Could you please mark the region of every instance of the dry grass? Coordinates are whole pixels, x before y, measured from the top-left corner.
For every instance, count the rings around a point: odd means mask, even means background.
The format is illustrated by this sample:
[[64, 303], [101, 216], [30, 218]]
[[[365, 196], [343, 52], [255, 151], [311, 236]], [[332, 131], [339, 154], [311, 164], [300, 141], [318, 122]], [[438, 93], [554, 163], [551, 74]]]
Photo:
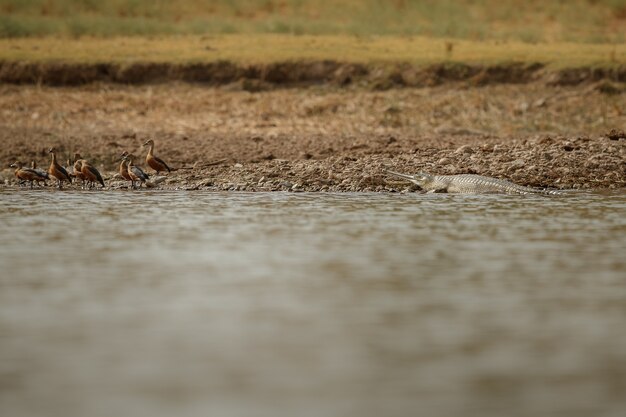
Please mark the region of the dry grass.
[[261, 33], [302, 34], [315, 35], [344, 34], [365, 36], [374, 35], [404, 35], [479, 40], [513, 40], [526, 42], [559, 41], [620, 43], [625, 41], [623, 27], [626, 16], [626, 5], [623, 0], [538, 0], [516, 1], [482, 0], [215, 0], [150, 1], [146, 0], [0, 0], [0, 37], [14, 37], [56, 35], [75, 37], [86, 36], [112, 37], [119, 36], [182, 34]]
[[613, 66], [626, 62], [626, 45], [559, 43], [546, 43], [532, 44], [517, 42], [449, 40], [418, 37], [387, 36], [383, 37], [326, 36], [299, 36], [267, 34], [258, 35], [182, 36], [154, 38], [133, 37], [119, 38], [85, 38], [74, 40], [55, 38], [42, 38], [0, 39], [0, 60], [13, 61], [44, 62], [59, 61], [74, 63], [114, 62], [119, 63], [152, 62], [167, 62], [182, 63], [226, 60], [238, 63], [264, 63], [281, 61], [314, 60], [326, 59], [365, 63], [406, 62], [417, 64], [453, 62], [494, 64], [512, 62], [534, 62], [544, 63], [554, 68], [590, 66]]

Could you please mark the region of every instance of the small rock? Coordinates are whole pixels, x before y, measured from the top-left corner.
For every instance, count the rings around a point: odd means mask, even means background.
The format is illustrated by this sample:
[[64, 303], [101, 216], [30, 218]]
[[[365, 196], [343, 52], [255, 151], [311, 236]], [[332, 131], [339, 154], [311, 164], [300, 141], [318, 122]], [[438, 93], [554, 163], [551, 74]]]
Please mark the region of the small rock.
[[523, 113], [527, 111], [529, 109], [530, 105], [528, 102], [521, 102], [517, 107], [519, 111]]
[[626, 139], [626, 132], [619, 130], [615, 129], [613, 129], [605, 135], [609, 138], [608, 139], [617, 141], [618, 140], [622, 139]]
[[526, 166], [526, 161], [522, 159], [516, 159], [509, 164], [509, 170], [517, 170], [522, 168]]
[[538, 141], [539, 144], [543, 144], [546, 145], [554, 142], [554, 141], [550, 136], [547, 136], [540, 138]]
[[457, 154], [470, 154], [474, 153], [474, 152], [473, 148], [469, 145], [463, 145], [455, 150], [454, 153]]

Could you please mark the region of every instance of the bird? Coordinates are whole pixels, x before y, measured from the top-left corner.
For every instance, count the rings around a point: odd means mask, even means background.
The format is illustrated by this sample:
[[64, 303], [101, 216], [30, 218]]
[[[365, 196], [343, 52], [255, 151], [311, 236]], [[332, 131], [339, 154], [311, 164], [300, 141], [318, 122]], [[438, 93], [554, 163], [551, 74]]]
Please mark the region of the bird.
[[124, 158], [128, 155], [128, 151], [124, 151], [121, 155], [121, 161], [119, 167], [119, 173], [125, 180], [133, 182], [133, 181], [128, 172], [127, 165], [127, 159]]
[[154, 145], [154, 140], [150, 139], [145, 142], [143, 146], [149, 146], [148, 153], [146, 157], [146, 162], [151, 168], [155, 170], [158, 176], [160, 171], [166, 171], [171, 172], [172, 170], [163, 160], [153, 155]]
[[140, 188], [142, 183], [144, 183], [149, 179], [149, 175], [144, 172], [140, 167], [133, 165], [133, 161], [134, 155], [128, 154], [122, 158], [127, 161], [127, 172], [131, 180], [131, 186], [134, 190], [135, 186], [135, 181], [140, 181], [139, 188]]
[[19, 160], [9, 166], [16, 169], [14, 173], [16, 177], [21, 182], [30, 181], [30, 188], [33, 188], [34, 181], [44, 181], [49, 178], [48, 173], [43, 172], [43, 171], [31, 168], [23, 167], [23, 164]]
[[62, 189], [62, 182], [65, 181], [71, 183], [71, 178], [66, 170], [57, 162], [56, 155], [56, 149], [53, 147], [49, 149], [49, 152], [52, 156], [51, 163], [48, 172], [49, 175], [57, 179], [59, 189]]
[[82, 157], [79, 152], [75, 152], [74, 157], [73, 171], [74, 175], [77, 179], [80, 179], [82, 183], [81, 188], [85, 188], [86, 177], [85, 176], [81, 171], [82, 167]]
[[88, 163], [85, 159], [81, 159], [81, 171], [82, 175], [86, 178], [88, 188], [92, 188], [94, 183], [99, 182], [104, 188], [105, 186], [104, 181], [99, 171], [94, 167]]
[[70, 177], [74, 178], [75, 176], [74, 168], [72, 163], [71, 163], [70, 159], [67, 159], [66, 162], [65, 168], [68, 173]]
[[40, 175], [41, 179], [37, 180], [38, 184], [41, 185], [41, 181], [43, 181], [45, 185], [46, 180], [50, 178], [49, 177], [48, 173], [44, 170], [37, 167], [37, 164], [35, 160], [31, 160], [31, 169], [35, 170], [39, 175]]

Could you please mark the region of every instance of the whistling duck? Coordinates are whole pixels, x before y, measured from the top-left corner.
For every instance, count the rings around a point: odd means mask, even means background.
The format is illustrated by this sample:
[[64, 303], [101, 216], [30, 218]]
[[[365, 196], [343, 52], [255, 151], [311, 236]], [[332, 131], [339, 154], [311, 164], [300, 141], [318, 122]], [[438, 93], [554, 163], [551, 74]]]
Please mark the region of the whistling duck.
[[139, 188], [142, 186], [140, 185], [149, 179], [149, 175], [144, 172], [140, 167], [133, 165], [133, 161], [134, 155], [126, 155], [122, 158], [127, 161], [127, 172], [131, 179], [131, 184], [132, 188], [136, 188], [135, 185], [135, 181], [140, 181]]
[[41, 181], [43, 181], [45, 185], [47, 179], [50, 179], [48, 174], [45, 170], [37, 168], [37, 164], [35, 160], [31, 160], [31, 169], [35, 170], [39, 175], [42, 178], [35, 181], [37, 181], [39, 185], [41, 185]]
[[48, 174], [46, 173], [39, 172], [40, 170], [29, 168], [25, 168], [20, 161], [16, 161], [15, 163], [10, 165], [10, 167], [16, 168], [14, 175], [22, 182], [26, 181], [30, 181], [30, 188], [33, 188], [34, 181], [44, 181], [49, 178]]
[[81, 183], [81, 188], [85, 188], [86, 177], [85, 176], [81, 171], [82, 167], [82, 157], [79, 152], [75, 152], [74, 157], [73, 171], [75, 178], [80, 179], [82, 184]]
[[166, 171], [171, 172], [171, 168], [161, 159], [153, 155], [154, 146], [154, 142], [151, 138], [150, 140], [146, 141], [143, 146], [149, 146], [149, 150], [146, 158], [146, 162], [151, 168], [155, 170], [158, 176], [160, 171]]
[[88, 163], [85, 159], [81, 159], [81, 173], [85, 178], [87, 182], [88, 187], [91, 189], [95, 182], [99, 182], [104, 188], [105, 186], [104, 181], [99, 171], [94, 167]]
[[49, 152], [52, 156], [51, 162], [50, 166], [48, 170], [49, 175], [50, 175], [57, 179], [59, 189], [62, 189], [62, 182], [65, 181], [71, 183], [71, 178], [66, 170], [57, 162], [56, 155], [56, 148], [50, 148]]
[[75, 178], [75, 172], [74, 167], [69, 158], [68, 160], [67, 158], [65, 168], [68, 173], [70, 177]]
[[121, 155], [122, 158], [119, 167], [119, 173], [125, 180], [133, 182], [133, 181], [129, 174], [128, 175], [127, 163], [127, 159], [124, 158], [128, 155], [128, 151], [124, 151]]

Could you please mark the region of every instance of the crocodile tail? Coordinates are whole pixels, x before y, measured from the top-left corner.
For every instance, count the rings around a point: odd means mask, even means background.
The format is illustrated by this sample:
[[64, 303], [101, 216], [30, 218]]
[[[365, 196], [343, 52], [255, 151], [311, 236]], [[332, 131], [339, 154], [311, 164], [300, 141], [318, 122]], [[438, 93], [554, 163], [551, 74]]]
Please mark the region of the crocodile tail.
[[521, 194], [532, 194], [555, 195], [563, 195], [563, 193], [559, 191], [555, 190], [551, 190], [546, 188], [540, 188], [528, 187], [521, 185], [516, 184], [511, 182], [511, 188], [514, 192], [518, 192]]
[[563, 195], [563, 192], [562, 192], [558, 190], [543, 188], [533, 188], [529, 187], [527, 188], [531, 193], [535, 194], [552, 195]]
[[558, 190], [548, 189], [542, 189], [541, 192], [548, 195], [563, 195], [564, 193]]

